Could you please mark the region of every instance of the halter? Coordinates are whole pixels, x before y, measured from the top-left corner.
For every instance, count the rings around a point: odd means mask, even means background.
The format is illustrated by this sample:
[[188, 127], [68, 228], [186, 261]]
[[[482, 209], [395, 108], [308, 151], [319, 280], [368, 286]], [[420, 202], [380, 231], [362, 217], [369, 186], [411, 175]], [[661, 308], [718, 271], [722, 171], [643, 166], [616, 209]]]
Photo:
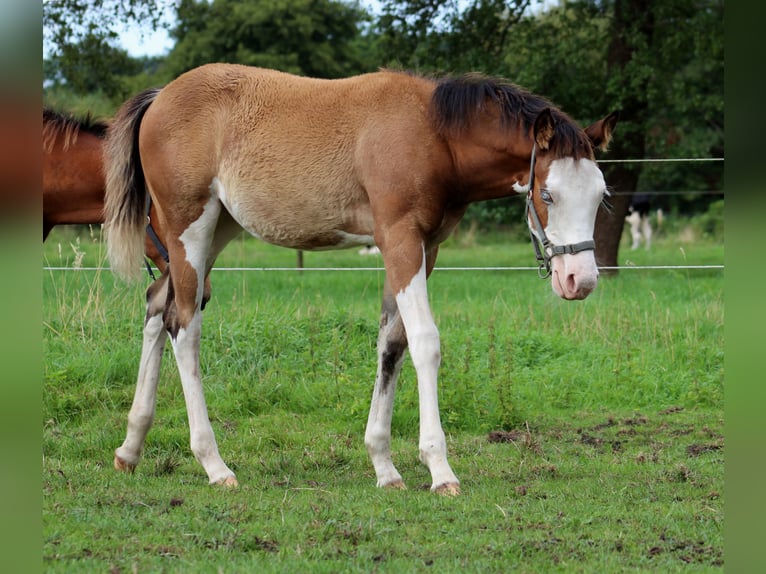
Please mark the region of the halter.
[[554, 245], [548, 238], [541, 223], [533, 203], [536, 155], [536, 142], [532, 149], [530, 164], [530, 171], [525, 213], [528, 222], [530, 214], [537, 237], [533, 232], [532, 227], [528, 228], [538, 264], [538, 276], [543, 279], [551, 276], [551, 261], [554, 256], [564, 254], [575, 254], [582, 251], [595, 249], [595, 244], [593, 240], [588, 240], [572, 244], [560, 245]]

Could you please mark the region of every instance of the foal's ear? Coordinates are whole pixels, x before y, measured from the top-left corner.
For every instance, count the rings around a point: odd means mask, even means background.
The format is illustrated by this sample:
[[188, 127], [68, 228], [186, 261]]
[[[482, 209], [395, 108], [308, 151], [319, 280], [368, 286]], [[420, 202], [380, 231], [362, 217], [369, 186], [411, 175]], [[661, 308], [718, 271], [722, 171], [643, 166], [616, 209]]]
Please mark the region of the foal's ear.
[[544, 150], [548, 149], [551, 140], [554, 134], [554, 120], [550, 108], [546, 108], [540, 112], [535, 120], [533, 133], [536, 144], [539, 149]]
[[594, 148], [598, 148], [602, 151], [606, 151], [612, 136], [613, 131], [619, 116], [619, 111], [614, 111], [602, 119], [594, 123], [584, 130], [589, 138]]

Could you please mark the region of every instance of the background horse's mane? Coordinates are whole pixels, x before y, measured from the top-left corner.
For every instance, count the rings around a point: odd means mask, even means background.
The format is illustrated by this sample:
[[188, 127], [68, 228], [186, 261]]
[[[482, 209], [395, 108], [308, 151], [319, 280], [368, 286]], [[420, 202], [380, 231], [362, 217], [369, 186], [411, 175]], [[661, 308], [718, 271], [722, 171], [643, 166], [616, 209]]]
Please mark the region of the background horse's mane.
[[469, 128], [477, 114], [486, 109], [489, 102], [498, 107], [503, 126], [522, 126], [525, 132], [531, 130], [539, 113], [547, 108], [551, 109], [555, 124], [555, 134], [551, 141], [551, 152], [555, 158], [572, 157], [576, 160], [582, 158], [593, 158], [593, 150], [587, 135], [569, 116], [545, 98], [534, 94], [506, 80], [477, 74], [467, 74], [459, 76], [436, 79], [437, 85], [431, 101], [431, 113], [437, 130], [443, 134], [457, 134]]
[[70, 114], [66, 114], [44, 107], [43, 112], [43, 148], [46, 152], [50, 152], [59, 136], [63, 137], [63, 146], [64, 150], [75, 143], [80, 130], [86, 132], [104, 139], [108, 127], [107, 123], [93, 118], [89, 112], [84, 118], [78, 118]]

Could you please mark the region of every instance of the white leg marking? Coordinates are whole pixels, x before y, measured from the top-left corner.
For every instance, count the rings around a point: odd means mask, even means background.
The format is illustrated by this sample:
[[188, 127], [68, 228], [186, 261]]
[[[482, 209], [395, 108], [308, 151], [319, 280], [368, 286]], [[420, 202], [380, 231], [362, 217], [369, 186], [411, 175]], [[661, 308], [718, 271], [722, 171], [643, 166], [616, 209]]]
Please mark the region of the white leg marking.
[[395, 351], [387, 345], [388, 336], [394, 327], [400, 325], [395, 319], [395, 314], [389, 313], [387, 323], [380, 329], [377, 346], [378, 354], [378, 364], [375, 385], [365, 435], [365, 444], [376, 473], [378, 487], [390, 486], [403, 488], [404, 484], [401, 476], [394, 466], [392, 461], [390, 444], [391, 440], [391, 424], [397, 379], [403, 362], [404, 351], [395, 363], [390, 364], [385, 354]]
[[641, 239], [640, 224], [640, 217], [637, 212], [633, 212], [626, 217], [626, 219], [630, 225], [630, 229], [632, 240], [631, 250], [634, 250], [638, 248], [640, 244]]
[[648, 215], [641, 218], [642, 227], [643, 235], [645, 242], [645, 249], [649, 250], [651, 247], [652, 235], [652, 231], [650, 221]]
[[145, 325], [143, 333], [143, 345], [136, 388], [133, 402], [128, 417], [128, 423], [127, 434], [123, 444], [115, 450], [115, 466], [122, 470], [132, 470], [139, 462], [145, 439], [154, 419], [155, 412], [157, 387], [162, 356], [167, 336], [161, 313], [148, 319]]
[[437, 374], [441, 358], [439, 334], [428, 303], [426, 282], [425, 253], [423, 253], [423, 264], [408, 286], [396, 295], [397, 304], [406, 329], [410, 353], [416, 370], [418, 382], [420, 423], [420, 460], [429, 467], [432, 477], [432, 491], [445, 487], [456, 491], [459, 482], [448, 464], [446, 449], [446, 440], [440, 421], [437, 388]]
[[201, 330], [201, 311], [197, 310], [187, 328], [181, 328], [175, 340], [172, 341], [182, 383], [186, 403], [190, 432], [190, 441], [192, 452], [205, 470], [211, 484], [222, 483], [234, 478], [234, 473], [229, 469], [220, 456], [207, 409], [199, 371], [199, 346]]

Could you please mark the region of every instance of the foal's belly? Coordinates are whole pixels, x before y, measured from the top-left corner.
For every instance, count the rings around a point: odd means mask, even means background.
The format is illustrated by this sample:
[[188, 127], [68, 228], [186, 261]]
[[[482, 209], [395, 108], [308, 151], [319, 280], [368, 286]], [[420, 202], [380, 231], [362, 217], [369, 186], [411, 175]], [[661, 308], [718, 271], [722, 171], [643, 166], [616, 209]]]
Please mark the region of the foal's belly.
[[302, 250], [322, 250], [341, 249], [361, 245], [373, 244], [373, 222], [370, 208], [363, 195], [347, 194], [343, 197], [305, 188], [286, 190], [265, 189], [256, 185], [238, 186], [225, 185], [216, 177], [210, 187], [238, 224], [255, 237], [272, 244]]

